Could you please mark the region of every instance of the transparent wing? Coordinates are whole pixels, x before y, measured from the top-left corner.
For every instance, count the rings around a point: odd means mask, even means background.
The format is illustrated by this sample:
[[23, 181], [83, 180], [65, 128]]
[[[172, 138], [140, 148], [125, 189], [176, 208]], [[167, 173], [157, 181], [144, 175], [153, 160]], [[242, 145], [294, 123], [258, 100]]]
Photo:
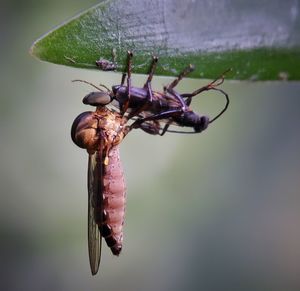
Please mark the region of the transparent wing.
[[101, 252], [101, 243], [102, 241], [100, 232], [96, 221], [100, 223], [101, 217], [102, 191], [102, 179], [103, 173], [102, 164], [102, 148], [100, 144], [100, 150], [89, 156], [88, 171], [88, 246], [90, 266], [92, 274], [95, 275], [98, 271], [100, 262]]

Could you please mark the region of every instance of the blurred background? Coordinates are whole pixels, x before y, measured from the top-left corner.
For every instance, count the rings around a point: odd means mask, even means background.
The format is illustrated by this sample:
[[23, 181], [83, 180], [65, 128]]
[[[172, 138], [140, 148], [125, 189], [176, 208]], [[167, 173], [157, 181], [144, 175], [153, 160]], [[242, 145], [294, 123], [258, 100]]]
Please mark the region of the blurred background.
[[[28, 51], [32, 42], [55, 25], [98, 2], [89, 0], [45, 0], [13, 1], [3, 0], [1, 4], [0, 31], [1, 35], [0, 152], [0, 282], [2, 290], [223, 290], [300, 290], [300, 153], [300, 111], [300, 82], [240, 82], [226, 81], [222, 88], [230, 95], [231, 103], [229, 110], [205, 132], [192, 136], [169, 134], [162, 137], [149, 136], [140, 131], [132, 132], [120, 146], [127, 182], [127, 209], [123, 251], [119, 258], [114, 257], [104, 244], [100, 273], [93, 278], [90, 273], [87, 248], [87, 192], [86, 187], [87, 153], [73, 144], [70, 138], [70, 127], [75, 117], [88, 108], [81, 103], [81, 98], [92, 89], [83, 84], [71, 83], [72, 79], [79, 78], [109, 86], [120, 83], [120, 74], [76, 69], [40, 62], [30, 56]], [[224, 100], [221, 95], [205, 94], [195, 98], [193, 109], [212, 116], [222, 108]], [[177, 90], [188, 92], [206, 84], [209, 80], [184, 80]], [[172, 79], [155, 77], [153, 87], [159, 90]], [[134, 76], [134, 85], [142, 86], [146, 76]]]

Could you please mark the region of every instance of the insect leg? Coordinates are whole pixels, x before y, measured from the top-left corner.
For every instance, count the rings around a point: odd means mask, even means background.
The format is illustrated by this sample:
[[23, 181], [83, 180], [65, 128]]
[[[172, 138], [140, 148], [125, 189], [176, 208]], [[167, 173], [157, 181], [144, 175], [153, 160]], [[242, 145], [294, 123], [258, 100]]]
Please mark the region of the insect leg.
[[186, 111], [187, 109], [188, 108], [186, 103], [182, 96], [173, 89], [171, 88], [166, 88], [166, 91], [172, 95], [179, 101], [181, 105], [182, 111]]
[[214, 90], [217, 91], [221, 92], [225, 97], [226, 99], [226, 103], [224, 107], [220, 112], [220, 113], [210, 120], [209, 123], [211, 123], [213, 122], [221, 116], [227, 109], [229, 105], [229, 98], [228, 94], [224, 91], [218, 88], [216, 88], [224, 82], [225, 74], [232, 70], [230, 69], [229, 69], [227, 70], [217, 78], [207, 85], [202, 87], [191, 93], [187, 94], [182, 94], [180, 95], [184, 98], [186, 98], [185, 101], [188, 106], [191, 102], [193, 97], [199, 94], [204, 91]]
[[119, 85], [123, 86], [125, 82], [127, 68], [128, 64], [128, 59], [126, 65], [124, 72], [122, 73], [121, 84]]
[[[135, 121], [130, 127], [131, 129], [134, 128], [140, 127], [143, 122], [148, 121], [163, 119], [171, 117], [174, 117], [174, 115], [178, 115], [188, 110], [188, 108], [184, 100], [181, 95], [171, 88], [166, 88], [167, 92], [174, 96], [180, 103], [182, 107], [164, 111], [160, 113], [149, 116], [144, 118], [140, 118]], [[167, 131], [169, 126], [171, 122], [168, 122], [165, 126], [161, 134], [162, 135]], [[140, 107], [143, 109], [145, 106]], [[141, 111], [140, 109], [139, 114]]]
[[128, 99], [130, 98], [131, 82], [131, 75], [132, 65], [132, 61], [133, 53], [130, 51], [128, 51], [128, 57], [127, 74], [127, 89]]
[[192, 97], [189, 97], [185, 99], [185, 102], [187, 106], [190, 106], [192, 99]]
[[144, 118], [140, 118], [138, 119], [130, 125], [131, 130], [132, 129], [135, 128], [139, 128], [141, 124], [147, 121], [149, 121], [169, 118], [178, 115], [182, 114], [182, 109], [180, 108], [175, 108], [177, 109], [173, 109], [161, 112], [162, 113], [155, 114]]
[[123, 86], [125, 81], [126, 76], [126, 72], [125, 71], [122, 75], [121, 84], [119, 85]]
[[174, 81], [164, 88], [166, 92], [169, 89], [173, 89], [182, 79], [183, 78], [194, 70], [194, 66], [191, 64], [185, 68], [178, 76]]
[[158, 61], [158, 57], [154, 56], [153, 57], [153, 58], [150, 69], [149, 75], [145, 84], [144, 83], [144, 88], [147, 89], [148, 98], [145, 98], [144, 104], [135, 110], [131, 111], [128, 116], [128, 119], [130, 119], [135, 116], [139, 115], [142, 111], [147, 110], [147, 107], [152, 104], [153, 98], [152, 90], [151, 86], [151, 82], [155, 71], [156, 65]]
[[148, 78], [144, 86], [144, 88], [146, 88], [146, 84], [149, 83], [151, 83], [156, 67], [158, 61], [158, 57], [157, 56], [153, 56], [152, 61], [149, 72]]
[[181, 94], [182, 97], [187, 98], [191, 100], [191, 98], [203, 92], [204, 91], [206, 91], [214, 89], [219, 86], [224, 82], [225, 74], [229, 72], [232, 69], [229, 69], [224, 72], [224, 73], [217, 77], [217, 78], [207, 85], [200, 88], [191, 93], [187, 93]]
[[[131, 91], [131, 77], [132, 63], [132, 59], [133, 55], [131, 51], [128, 51], [127, 71], [127, 85], [126, 92], [127, 98], [126, 102], [123, 105], [121, 110], [121, 114], [124, 115], [126, 112], [128, 108], [130, 99]], [[126, 74], [125, 73], [123, 73], [121, 85], [124, 83]], [[125, 74], [125, 76], [123, 75]]]
[[159, 134], [162, 136], [166, 133], [171, 123], [171, 121], [167, 122], [169, 123], [166, 123], [161, 133]]
[[145, 89], [148, 89], [148, 94], [149, 100], [147, 101], [152, 102], [153, 98], [152, 92], [151, 83], [156, 67], [158, 61], [158, 57], [154, 56], [153, 57], [152, 63], [151, 65], [149, 74], [146, 82], [144, 86]]
[[161, 135], [160, 132], [161, 128], [158, 120], [154, 120], [150, 122], [146, 122], [139, 125], [140, 126], [138, 127], [147, 133], [153, 135]]

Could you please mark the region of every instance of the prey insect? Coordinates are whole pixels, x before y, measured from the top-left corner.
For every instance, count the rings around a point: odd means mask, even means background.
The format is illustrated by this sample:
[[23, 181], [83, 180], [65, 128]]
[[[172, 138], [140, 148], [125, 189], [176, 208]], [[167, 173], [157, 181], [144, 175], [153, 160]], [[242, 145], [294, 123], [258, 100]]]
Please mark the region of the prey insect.
[[100, 58], [100, 59], [96, 61], [96, 65], [100, 70], [105, 71], [114, 71], [116, 70], [118, 66], [117, 67], [116, 56], [116, 51], [114, 48], [112, 51], [112, 61], [106, 60], [108, 59]]
[[[151, 83], [156, 67], [158, 61], [158, 57], [153, 57], [152, 62], [147, 80], [142, 88], [132, 86], [131, 82], [132, 60], [133, 54], [128, 51], [128, 60], [126, 70], [122, 76], [121, 84], [112, 86], [111, 90], [104, 85], [100, 85], [102, 88], [96, 86], [86, 81], [80, 80], [73, 80], [84, 82], [95, 87], [98, 91], [90, 93], [83, 98], [83, 103], [96, 106], [103, 105], [107, 105], [116, 100], [122, 116], [126, 114], [128, 119], [138, 116], [139, 118], [131, 124], [131, 128], [140, 128], [151, 134], [158, 134], [162, 135], [167, 132], [188, 133], [199, 133], [206, 129], [209, 125], [217, 119], [227, 110], [229, 103], [229, 97], [222, 89], [218, 88], [224, 81], [224, 77], [228, 70], [209, 84], [198, 89], [191, 93], [186, 93], [180, 94], [174, 89], [183, 78], [193, 71], [194, 67], [190, 65], [183, 70], [174, 81], [164, 87], [164, 91], [160, 92], [152, 90]], [[214, 90], [223, 94], [226, 99], [226, 103], [223, 109], [212, 119], [205, 115], [202, 116], [193, 111], [190, 106], [193, 97], [205, 91]], [[170, 125], [192, 128], [194, 131], [172, 131], [168, 129]], [[165, 121], [165, 125], [161, 128], [161, 121]], [[127, 80], [125, 85], [126, 75]]]

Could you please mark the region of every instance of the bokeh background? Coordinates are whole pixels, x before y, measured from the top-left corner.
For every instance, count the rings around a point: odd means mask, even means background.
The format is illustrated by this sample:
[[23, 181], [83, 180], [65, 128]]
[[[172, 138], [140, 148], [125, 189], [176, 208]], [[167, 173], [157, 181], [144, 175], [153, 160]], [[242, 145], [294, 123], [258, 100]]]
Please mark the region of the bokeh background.
[[[140, 131], [132, 132], [122, 144], [121, 152], [126, 174], [128, 200], [123, 253], [116, 259], [104, 245], [100, 273], [92, 278], [89, 269], [86, 232], [87, 202], [86, 180], [87, 154], [71, 143], [70, 128], [74, 118], [87, 109], [80, 100], [91, 89], [83, 84], [70, 83], [72, 79], [80, 78], [109, 86], [119, 83], [120, 74], [74, 69], [37, 61], [28, 54], [29, 47], [34, 40], [57, 24], [96, 3], [89, 0], [43, 0], [17, 1], [1, 0], [0, 13], [1, 80], [0, 107], [0, 280], [1, 290], [246, 290], [300, 290], [300, 130], [300, 82], [225, 82], [223, 88], [231, 96], [231, 106], [227, 113], [202, 134], [192, 136], [169, 134], [163, 137], [149, 136]], [[194, 110], [212, 115], [223, 106], [223, 97], [213, 94], [206, 94], [195, 98]], [[207, 80], [186, 80], [178, 87], [179, 91], [191, 91], [207, 83]], [[171, 79], [155, 78], [153, 87], [159, 90]], [[134, 76], [134, 84], [142, 86], [145, 76]]]

